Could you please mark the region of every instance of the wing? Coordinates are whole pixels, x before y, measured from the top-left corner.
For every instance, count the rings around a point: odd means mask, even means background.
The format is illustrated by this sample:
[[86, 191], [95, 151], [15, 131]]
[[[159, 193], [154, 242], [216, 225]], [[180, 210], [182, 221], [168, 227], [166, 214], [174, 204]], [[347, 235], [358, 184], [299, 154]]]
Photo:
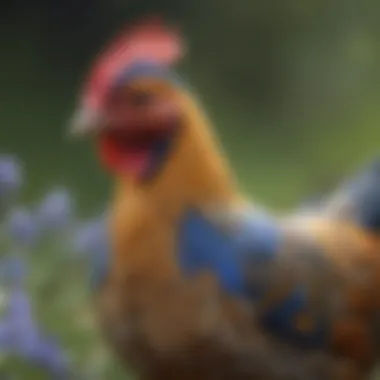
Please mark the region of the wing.
[[[233, 297], [240, 297], [255, 307], [255, 315], [268, 331], [283, 339], [307, 346], [328, 344], [327, 314], [317, 310], [313, 311], [309, 304], [311, 300], [311, 292], [308, 288], [310, 281], [303, 281], [303, 277], [299, 275], [300, 264], [295, 260], [295, 256], [306, 250], [312, 251], [311, 256], [318, 257], [319, 251], [306, 238], [296, 244], [294, 239], [277, 221], [262, 213], [255, 212], [221, 213], [207, 217], [196, 211], [192, 210], [187, 213], [180, 227], [179, 242], [180, 261], [183, 271], [188, 275], [196, 275], [202, 272], [212, 272], [218, 278], [221, 288]], [[302, 316], [305, 321], [309, 311], [309, 319], [314, 323], [311, 329], [300, 327]], [[292, 255], [287, 254], [293, 240]], [[308, 260], [304, 260], [310, 267], [315, 265], [315, 261], [308, 264]]]
[[[375, 296], [379, 278], [371, 275], [379, 265], [371, 244], [361, 232], [350, 225], [316, 215], [295, 215], [279, 220], [255, 211], [237, 212], [230, 211], [207, 216], [192, 209], [182, 221], [179, 237], [180, 264], [187, 275], [193, 276], [203, 272], [211, 272], [218, 278], [221, 289], [232, 297], [240, 297], [254, 308], [253, 321], [258, 321], [266, 331], [281, 340], [299, 347], [324, 349], [335, 347], [349, 356], [358, 359], [357, 345], [366, 348], [360, 352], [372, 353], [371, 322], [376, 313]], [[367, 316], [357, 323], [357, 315]], [[346, 344], [346, 340], [357, 343]]]

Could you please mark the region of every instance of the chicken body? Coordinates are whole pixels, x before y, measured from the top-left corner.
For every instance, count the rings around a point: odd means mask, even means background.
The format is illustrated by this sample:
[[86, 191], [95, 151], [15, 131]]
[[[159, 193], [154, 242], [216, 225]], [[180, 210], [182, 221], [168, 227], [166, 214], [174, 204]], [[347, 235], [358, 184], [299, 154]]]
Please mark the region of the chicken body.
[[[127, 230], [120, 231], [124, 246], [131, 255], [127, 265], [121, 263], [114, 268], [99, 297], [99, 310], [106, 335], [124, 362], [135, 369], [145, 379], [191, 379], [260, 379], [287, 380], [323, 378], [335, 380], [366, 379], [376, 359], [376, 326], [378, 310], [377, 288], [379, 261], [376, 257], [376, 246], [370, 246], [366, 237], [348, 227], [328, 223], [323, 219], [285, 219], [282, 229], [287, 237], [274, 261], [249, 267], [247, 262], [247, 288], [254, 288], [260, 281], [269, 284], [269, 292], [264, 295], [245, 298], [221, 286], [220, 273], [203, 269], [201, 264], [190, 277], [179, 262], [179, 245], [175, 227], [181, 224], [177, 216], [165, 220], [163, 211], [152, 207], [139, 214], [140, 228], [134, 222], [130, 237]], [[265, 317], [270, 310], [283, 303], [292, 309], [291, 299], [295, 288], [301, 284], [310, 290], [301, 308], [294, 305], [293, 310], [275, 310], [274, 315], [281, 320], [268, 325]], [[228, 229], [230, 221], [222, 220], [220, 227]], [[249, 252], [251, 256], [263, 254], [261, 250]], [[328, 323], [324, 329], [317, 326], [320, 321]], [[122, 210], [118, 205], [116, 215]], [[149, 256], [153, 251], [155, 260]]]
[[[96, 131], [102, 161], [117, 179], [111, 214], [110, 233], [112, 248], [108, 273], [99, 283], [96, 301], [102, 329], [118, 356], [144, 380], [205, 380], [209, 379], [232, 380], [365, 380], [376, 362], [376, 348], [380, 262], [375, 213], [369, 213], [364, 199], [377, 199], [377, 182], [367, 182], [363, 190], [349, 192], [345, 204], [340, 196], [309, 215], [297, 213], [284, 217], [271, 217], [252, 205], [241, 192], [210, 126], [195, 98], [168, 70], [168, 63], [176, 54], [177, 39], [171, 34], [145, 25], [103, 61], [104, 73], [97, 71], [82, 110], [79, 131]], [[83, 115], [87, 116], [87, 124], [83, 124]]]

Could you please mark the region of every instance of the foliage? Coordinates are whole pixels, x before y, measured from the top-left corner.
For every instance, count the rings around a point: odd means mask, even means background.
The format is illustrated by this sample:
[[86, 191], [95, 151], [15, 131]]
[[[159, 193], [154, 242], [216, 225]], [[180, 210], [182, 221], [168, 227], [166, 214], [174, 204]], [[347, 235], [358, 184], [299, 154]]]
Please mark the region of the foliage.
[[0, 276], [0, 373], [2, 377], [11, 376], [17, 379], [103, 379], [110, 375], [113, 380], [119, 378], [116, 364], [111, 362], [102, 344], [95, 325], [90, 303], [91, 295], [88, 284], [90, 271], [107, 252], [105, 221], [106, 215], [101, 215], [89, 220], [79, 220], [75, 214], [75, 206], [72, 195], [65, 188], [54, 188], [49, 192], [35, 205], [28, 207], [19, 204], [18, 196], [24, 179], [21, 164], [12, 156], [0, 156], [1, 245]]

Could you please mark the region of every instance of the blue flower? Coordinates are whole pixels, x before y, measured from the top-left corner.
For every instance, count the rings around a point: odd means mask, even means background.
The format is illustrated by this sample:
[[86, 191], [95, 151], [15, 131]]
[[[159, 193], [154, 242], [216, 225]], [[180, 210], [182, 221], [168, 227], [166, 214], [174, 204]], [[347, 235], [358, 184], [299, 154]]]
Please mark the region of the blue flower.
[[38, 364], [49, 371], [53, 375], [60, 378], [65, 379], [69, 372], [69, 361], [65, 353], [53, 339], [49, 337], [40, 336], [40, 338], [34, 350], [30, 353], [29, 359]]
[[25, 261], [22, 257], [16, 256], [11, 256], [9, 257], [5, 257], [0, 260], [0, 278], [7, 283], [15, 286], [19, 286], [23, 285], [27, 274], [27, 266]]
[[7, 320], [6, 322], [5, 320], [1, 320], [0, 323], [0, 353], [3, 353], [8, 351], [10, 346], [11, 346], [11, 330], [10, 325]]
[[8, 351], [17, 356], [48, 370], [54, 376], [65, 379], [64, 375], [68, 373], [68, 359], [57, 343], [50, 338], [42, 334], [34, 319], [31, 302], [25, 291], [20, 288], [14, 288], [11, 293], [9, 300], [7, 313], [4, 319], [0, 324], [0, 349], [4, 346]]
[[35, 349], [38, 343], [38, 331], [33, 315], [31, 303], [29, 298], [25, 291], [19, 288], [14, 288], [11, 293], [8, 302], [8, 309], [5, 318], [11, 329], [11, 344], [10, 348], [12, 349], [13, 353], [22, 357], [28, 357]]
[[74, 246], [73, 248], [75, 252], [80, 253], [87, 255], [91, 255], [98, 252], [108, 252], [109, 248], [109, 243], [106, 222], [105, 218], [98, 218], [85, 223], [77, 229], [74, 239]]
[[39, 207], [37, 212], [38, 218], [40, 224], [45, 230], [52, 231], [59, 231], [67, 228], [71, 223], [73, 219], [73, 214], [74, 206], [72, 198], [70, 194], [66, 189], [60, 188], [55, 188], [49, 193], [41, 203]]
[[90, 288], [95, 289], [102, 285], [108, 273], [110, 264], [109, 254], [110, 250], [109, 244], [108, 231], [106, 222], [106, 218], [102, 217], [89, 222], [88, 221], [85, 225], [78, 229], [75, 241], [74, 242], [74, 251], [78, 253], [84, 254], [89, 261], [90, 277]]
[[6, 198], [12, 195], [20, 189], [22, 182], [22, 173], [21, 166], [19, 162], [15, 157], [11, 156], [2, 155], [0, 158], [0, 198]]
[[38, 235], [38, 227], [35, 219], [27, 209], [18, 207], [12, 210], [9, 216], [8, 221], [8, 231], [10, 236], [13, 241], [20, 244], [25, 245], [33, 244], [35, 242]]

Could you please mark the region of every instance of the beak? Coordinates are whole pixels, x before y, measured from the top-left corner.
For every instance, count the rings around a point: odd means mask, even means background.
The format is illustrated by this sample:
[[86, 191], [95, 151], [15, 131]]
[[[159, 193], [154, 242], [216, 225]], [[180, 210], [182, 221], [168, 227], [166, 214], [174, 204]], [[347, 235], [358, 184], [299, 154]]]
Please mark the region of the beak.
[[86, 108], [79, 108], [74, 114], [69, 124], [69, 136], [77, 138], [96, 134], [100, 132], [104, 125], [103, 120], [99, 113], [92, 109]]

